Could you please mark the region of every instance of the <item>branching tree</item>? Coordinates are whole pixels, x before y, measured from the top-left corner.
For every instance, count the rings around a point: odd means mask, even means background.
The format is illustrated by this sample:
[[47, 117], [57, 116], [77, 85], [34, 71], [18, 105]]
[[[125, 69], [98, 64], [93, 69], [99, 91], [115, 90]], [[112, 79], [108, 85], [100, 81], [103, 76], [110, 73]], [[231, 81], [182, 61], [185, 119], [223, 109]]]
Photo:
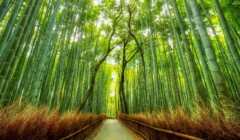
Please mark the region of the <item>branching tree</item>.
[[112, 45], [112, 39], [116, 32], [116, 28], [117, 24], [121, 21], [122, 11], [121, 7], [120, 10], [120, 11], [113, 21], [112, 28], [112, 30], [110, 36], [108, 40], [107, 49], [105, 53], [103, 55], [96, 63], [96, 64], [93, 69], [94, 69], [92, 74], [89, 87], [87, 92], [87, 96], [83, 100], [78, 110], [79, 113], [82, 110], [86, 103], [88, 99], [92, 96], [93, 96], [94, 89], [96, 76], [99, 69], [102, 64], [106, 59], [110, 53], [115, 47], [115, 45]]

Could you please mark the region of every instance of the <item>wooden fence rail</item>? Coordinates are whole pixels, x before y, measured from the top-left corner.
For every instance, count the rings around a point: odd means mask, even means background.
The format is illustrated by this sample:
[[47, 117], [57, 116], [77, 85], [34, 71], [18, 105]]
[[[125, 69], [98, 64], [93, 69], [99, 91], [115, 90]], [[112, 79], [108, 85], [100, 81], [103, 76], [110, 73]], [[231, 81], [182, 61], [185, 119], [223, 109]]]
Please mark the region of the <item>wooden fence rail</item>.
[[119, 120], [125, 125], [133, 130], [137, 133], [141, 135], [144, 139], [151, 140], [185, 140], [201, 140], [203, 139], [199, 138], [192, 136], [187, 135], [176, 132], [175, 132], [168, 130], [156, 128], [140, 122], [126, 118], [119, 116]]
[[96, 121], [89, 125], [88, 125], [85, 127], [65, 137], [60, 139], [61, 140], [83, 140], [87, 139], [94, 130], [94, 129], [100, 125], [103, 120], [104, 119], [100, 119]]

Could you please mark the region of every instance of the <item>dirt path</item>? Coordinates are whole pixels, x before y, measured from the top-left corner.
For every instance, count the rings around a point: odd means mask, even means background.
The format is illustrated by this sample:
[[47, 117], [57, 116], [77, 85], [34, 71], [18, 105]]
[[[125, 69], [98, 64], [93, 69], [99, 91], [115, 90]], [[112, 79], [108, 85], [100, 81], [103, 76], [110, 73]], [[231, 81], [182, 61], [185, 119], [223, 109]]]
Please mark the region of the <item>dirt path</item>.
[[138, 139], [137, 137], [132, 134], [131, 133], [130, 131], [117, 120], [115, 119], [107, 119], [109, 120], [105, 120], [96, 135], [93, 139], [94, 140], [134, 140]]

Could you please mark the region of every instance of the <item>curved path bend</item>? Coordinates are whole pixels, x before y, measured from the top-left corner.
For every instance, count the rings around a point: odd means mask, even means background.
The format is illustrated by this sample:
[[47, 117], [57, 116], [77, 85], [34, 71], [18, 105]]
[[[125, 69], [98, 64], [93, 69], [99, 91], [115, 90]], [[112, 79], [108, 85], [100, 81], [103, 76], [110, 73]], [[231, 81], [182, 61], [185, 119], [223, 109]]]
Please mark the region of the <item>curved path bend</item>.
[[94, 140], [139, 140], [142, 138], [139, 138], [131, 133], [130, 131], [117, 120], [115, 119], [109, 119], [105, 120], [100, 128], [100, 129], [96, 135], [93, 139]]

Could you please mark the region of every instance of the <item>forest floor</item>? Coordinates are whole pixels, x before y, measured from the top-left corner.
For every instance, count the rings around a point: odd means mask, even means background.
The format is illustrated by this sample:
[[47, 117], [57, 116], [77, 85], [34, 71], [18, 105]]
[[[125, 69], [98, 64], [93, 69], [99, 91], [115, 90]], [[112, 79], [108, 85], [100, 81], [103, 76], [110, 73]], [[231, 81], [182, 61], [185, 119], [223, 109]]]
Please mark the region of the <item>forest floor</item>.
[[106, 120], [105, 120], [98, 130], [88, 139], [93, 140], [143, 140], [142, 138], [137, 135], [131, 130], [122, 124], [121, 124], [119, 120], [115, 119], [108, 119]]

